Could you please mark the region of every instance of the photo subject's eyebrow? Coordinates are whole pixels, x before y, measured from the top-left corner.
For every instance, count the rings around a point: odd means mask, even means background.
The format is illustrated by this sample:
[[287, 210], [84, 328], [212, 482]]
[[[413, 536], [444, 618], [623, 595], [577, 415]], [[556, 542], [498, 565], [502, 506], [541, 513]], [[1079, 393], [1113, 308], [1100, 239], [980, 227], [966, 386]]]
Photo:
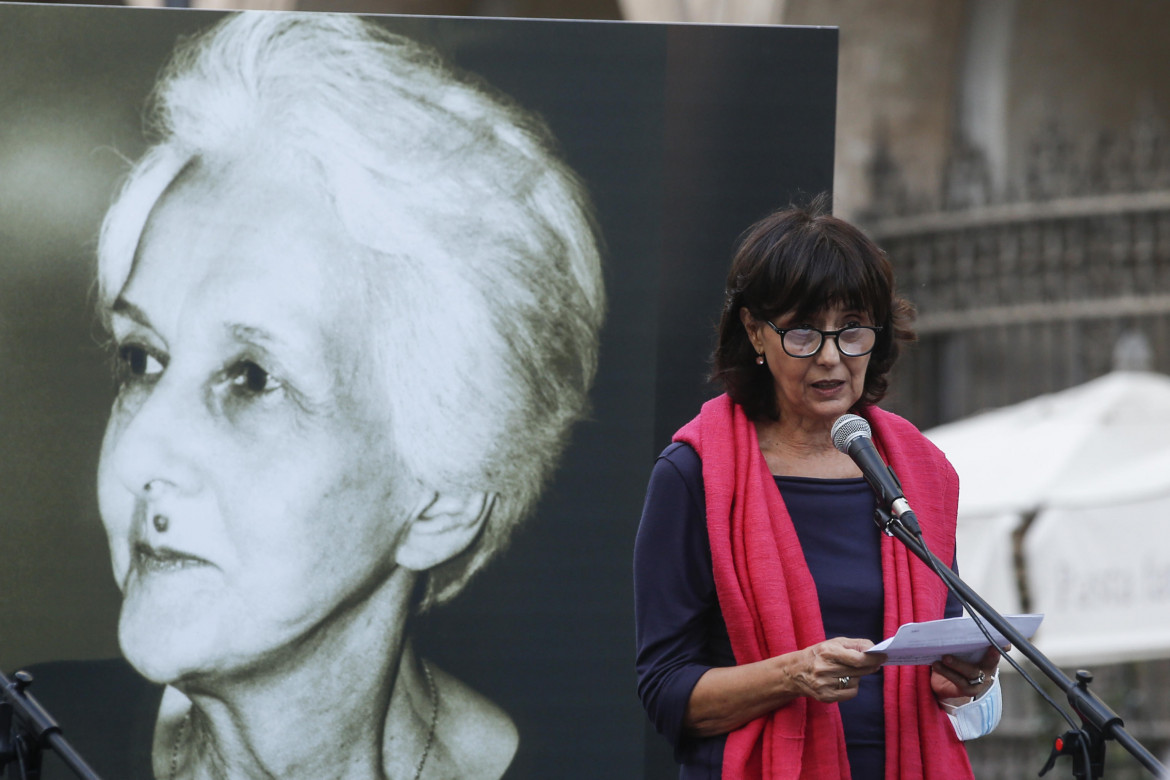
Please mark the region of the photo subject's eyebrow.
[[147, 328], [154, 329], [150, 319], [143, 310], [136, 305], [128, 301], [123, 297], [119, 296], [114, 302], [110, 309], [113, 314], [121, 315]]
[[235, 323], [224, 323], [224, 330], [236, 345], [249, 346], [260, 350], [267, 355], [267, 359], [278, 361], [282, 371], [297, 370], [303, 378], [307, 376], [311, 366], [316, 365], [317, 361], [313, 359], [313, 352], [306, 334], [295, 332], [286, 332], [282, 329], [273, 330], [253, 324]]
[[307, 334], [296, 331], [288, 331], [283, 328], [272, 329], [253, 324], [235, 323], [224, 323], [224, 329], [232, 341], [241, 345], [250, 345], [266, 352], [271, 357], [279, 355], [282, 363], [301, 364], [311, 362], [307, 353], [310, 343]]
[[274, 336], [269, 330], [255, 326], [235, 323], [227, 325], [227, 331], [235, 341], [255, 344], [261, 346], [267, 346], [280, 343], [281, 340]]

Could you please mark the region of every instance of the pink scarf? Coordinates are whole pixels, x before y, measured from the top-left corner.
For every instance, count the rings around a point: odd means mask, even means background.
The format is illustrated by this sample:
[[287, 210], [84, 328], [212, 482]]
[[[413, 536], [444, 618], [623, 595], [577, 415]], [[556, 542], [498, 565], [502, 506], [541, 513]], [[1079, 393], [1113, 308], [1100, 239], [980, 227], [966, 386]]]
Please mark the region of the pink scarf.
[[[697, 417], [677, 432], [674, 439], [692, 445], [702, 460], [708, 527], [717, 594], [737, 662], [742, 665], [801, 649], [825, 640], [817, 592], [790, 518], [758, 444], [755, 428], [738, 405], [724, 394], [706, 403]], [[838, 706], [803, 697], [728, 734], [722, 771], [724, 780], [744, 778], [848, 778], [850, 773]], [[959, 780], [972, 777], [966, 752], [931, 691], [929, 666], [890, 666], [884, 670], [886, 741], [886, 776], [888, 780]], [[958, 478], [945, 457], [906, 420], [873, 407], [866, 410], [879, 452], [895, 470], [918, 517], [928, 546], [943, 561], [953, 560]], [[942, 618], [947, 591], [936, 575], [891, 537], [881, 541], [886, 637], [904, 623]]]

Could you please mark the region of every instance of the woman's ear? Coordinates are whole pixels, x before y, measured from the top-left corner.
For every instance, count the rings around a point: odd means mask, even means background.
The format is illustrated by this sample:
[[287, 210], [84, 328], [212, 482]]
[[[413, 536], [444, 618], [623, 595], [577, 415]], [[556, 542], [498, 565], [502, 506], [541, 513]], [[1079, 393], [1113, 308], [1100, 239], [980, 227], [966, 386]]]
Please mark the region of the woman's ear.
[[396, 551], [396, 561], [401, 566], [419, 572], [429, 570], [463, 552], [474, 542], [483, 530], [497, 497], [496, 493], [473, 493], [468, 495], [454, 495], [436, 494], [415, 513], [404, 532]]
[[746, 307], [741, 307], [739, 311], [740, 319], [747, 333], [749, 339], [753, 347], [757, 353], [763, 352], [763, 341], [760, 334], [761, 323], [752, 316]]

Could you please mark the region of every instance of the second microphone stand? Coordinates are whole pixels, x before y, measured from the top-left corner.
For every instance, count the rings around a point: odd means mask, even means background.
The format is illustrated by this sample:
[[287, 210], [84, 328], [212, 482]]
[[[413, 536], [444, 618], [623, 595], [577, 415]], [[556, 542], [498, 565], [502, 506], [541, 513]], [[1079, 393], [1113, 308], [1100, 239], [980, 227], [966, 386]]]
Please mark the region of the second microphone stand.
[[82, 780], [102, 780], [63, 736], [61, 729], [53, 718], [27, 690], [33, 680], [28, 672], [18, 671], [10, 678], [0, 672], [0, 774], [8, 766], [7, 777], [17, 780], [40, 780], [42, 751], [46, 749], [53, 750], [76, 776]]

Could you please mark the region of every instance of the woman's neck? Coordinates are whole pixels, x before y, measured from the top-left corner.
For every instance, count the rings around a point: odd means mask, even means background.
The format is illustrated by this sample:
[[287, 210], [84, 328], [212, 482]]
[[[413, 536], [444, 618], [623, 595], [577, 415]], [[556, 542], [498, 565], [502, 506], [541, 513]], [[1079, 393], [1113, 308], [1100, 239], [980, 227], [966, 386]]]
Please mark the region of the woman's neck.
[[760, 449], [772, 474], [779, 476], [796, 476], [818, 478], [849, 478], [861, 476], [861, 472], [850, 458], [836, 449], [831, 438], [831, 423], [818, 420], [782, 420], [764, 420], [755, 424]]
[[248, 778], [381, 780], [388, 777], [413, 778], [434, 718], [433, 687], [406, 639], [403, 615], [407, 615], [415, 575], [401, 568], [360, 604], [352, 605], [293, 647], [282, 650], [233, 674], [182, 679], [165, 695], [155, 739], [155, 775], [161, 778]]

